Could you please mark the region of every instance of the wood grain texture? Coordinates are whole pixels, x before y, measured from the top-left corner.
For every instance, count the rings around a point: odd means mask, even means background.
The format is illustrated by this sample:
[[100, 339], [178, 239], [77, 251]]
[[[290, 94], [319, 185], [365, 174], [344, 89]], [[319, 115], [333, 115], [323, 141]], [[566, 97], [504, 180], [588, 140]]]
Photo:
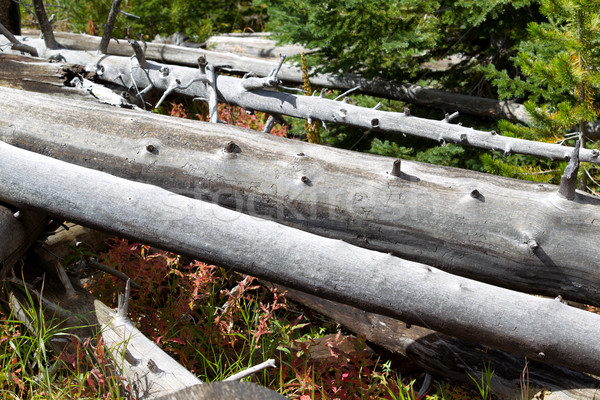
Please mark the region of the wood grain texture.
[[[150, 183], [190, 197], [204, 200], [243, 212], [371, 249], [388, 252], [475, 279], [522, 291], [575, 300], [589, 304], [600, 304], [600, 276], [595, 248], [600, 239], [599, 200], [580, 192], [576, 193], [574, 202], [558, 197], [558, 186], [527, 182], [463, 170], [403, 161], [401, 177], [390, 176], [394, 159], [287, 140], [234, 127], [173, 118], [49, 96], [0, 88], [0, 139], [16, 146], [132, 180]], [[229, 153], [224, 148], [233, 141], [241, 151]], [[530, 240], [538, 245], [532, 249]]]
[[157, 400], [285, 400], [287, 398], [273, 391], [249, 382], [215, 382], [213, 383], [195, 386], [162, 397]]
[[325, 238], [269, 221], [246, 215], [212, 204], [178, 195], [158, 187], [115, 177], [106, 173], [70, 164], [0, 142], [0, 200], [27, 204], [32, 207], [46, 210], [51, 214], [88, 226], [102, 229], [184, 255], [231, 268], [237, 271], [291, 287], [325, 298], [398, 319], [537, 360], [563, 365], [576, 370], [600, 375], [600, 342], [589, 339], [600, 336], [600, 315], [569, 307], [560, 301], [531, 296], [456, 276], [428, 266], [354, 246], [339, 240]]

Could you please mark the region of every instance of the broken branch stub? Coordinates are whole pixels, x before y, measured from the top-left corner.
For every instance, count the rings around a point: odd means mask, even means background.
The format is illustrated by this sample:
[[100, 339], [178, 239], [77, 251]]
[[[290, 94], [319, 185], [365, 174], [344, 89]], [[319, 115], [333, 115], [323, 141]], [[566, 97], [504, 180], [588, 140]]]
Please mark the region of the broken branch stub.
[[43, 37], [45, 44], [48, 49], [57, 49], [60, 47], [54, 36], [53, 29], [47, 15], [44, 5], [43, 0], [33, 0], [34, 8], [35, 12]]
[[[218, 84], [205, 85], [200, 82], [196, 82], [185, 88], [174, 88], [174, 92], [194, 98], [209, 99], [209, 108], [216, 111], [216, 94], [218, 89], [218, 100], [231, 104], [236, 104], [248, 110], [255, 110], [271, 114], [287, 115], [292, 117], [322, 121], [324, 123], [333, 123], [386, 132], [407, 134], [445, 143], [454, 143], [492, 150], [529, 155], [563, 161], [570, 153], [572, 148], [559, 145], [508, 137], [448, 123], [411, 116], [407, 108], [404, 113], [389, 112], [361, 107], [315, 96], [301, 96], [262, 88], [266, 78], [260, 78], [260, 85], [250, 84], [250, 91], [244, 87], [244, 82], [256, 78], [241, 79], [229, 76], [219, 76], [215, 75], [214, 82], [218, 80]], [[70, 63], [104, 67], [104, 72], [99, 78], [107, 82], [120, 84], [126, 87], [155, 88], [164, 92], [171, 88], [170, 83], [161, 76], [161, 68], [165, 65], [145, 60], [140, 46], [134, 46], [139, 63], [148, 67], [131, 70], [129, 58], [110, 56], [95, 57], [79, 51], [60, 50], [60, 54]], [[191, 82], [198, 74], [198, 68], [169, 66], [170, 74], [182, 82]], [[588, 149], [580, 149], [580, 160], [600, 165], [600, 157]], [[215, 112], [211, 110], [211, 122], [216, 122]], [[209, 69], [207, 65], [207, 78], [212, 81]]]
[[121, 0], [113, 0], [111, 8], [104, 29], [101, 41], [98, 50], [98, 52], [102, 54], [106, 54], [108, 50], [108, 46], [112, 36], [112, 32], [118, 15], [120, 10]]
[[564, 171], [563, 175], [561, 177], [559, 192], [560, 195], [569, 200], [573, 200], [575, 197], [575, 192], [577, 185], [577, 177], [579, 169], [579, 154], [581, 142], [580, 140], [577, 140], [568, 164]]

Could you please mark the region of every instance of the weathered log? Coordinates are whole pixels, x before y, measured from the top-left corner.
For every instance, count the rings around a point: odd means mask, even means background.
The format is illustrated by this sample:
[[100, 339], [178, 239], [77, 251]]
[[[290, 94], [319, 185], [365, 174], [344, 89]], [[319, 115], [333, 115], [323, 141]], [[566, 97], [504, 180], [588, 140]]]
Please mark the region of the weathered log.
[[73, 163], [109, 172], [131, 180], [143, 181], [195, 198], [206, 200], [253, 215], [271, 219], [322, 235], [342, 239], [356, 245], [387, 252], [436, 266], [460, 275], [519, 290], [576, 300], [589, 304], [600, 304], [600, 275], [597, 270], [595, 244], [600, 241], [598, 210], [599, 200], [578, 191], [572, 202], [558, 196], [558, 186], [520, 181], [463, 170], [402, 161], [400, 177], [391, 176], [393, 159], [287, 140], [221, 124], [210, 124], [74, 101], [41, 94], [32, 95], [13, 89], [0, 89], [0, 140]]
[[216, 382], [208, 384], [194, 386], [184, 390], [161, 397], [157, 400], [285, 400], [287, 398], [275, 392], [248, 382]]
[[[468, 385], [473, 385], [469, 376], [479, 377], [483, 372], [483, 365], [490, 365], [494, 371], [491, 387], [492, 395], [499, 395], [509, 399], [517, 398], [521, 393], [519, 372], [525, 368], [525, 360], [499, 350], [488, 349], [483, 346], [455, 338], [424, 328], [408, 325], [398, 320], [366, 312], [350, 306], [323, 299], [292, 289], [277, 285], [280, 291], [285, 293], [287, 299], [312, 309], [332, 319], [347, 329], [366, 338], [366, 340], [390, 351], [409, 363], [435, 375]], [[528, 362], [530, 393], [545, 392], [544, 400], [593, 400], [599, 393], [600, 381], [583, 374], [565, 368], [537, 362]], [[94, 253], [102, 251], [106, 246], [104, 242], [108, 234], [70, 223], [67, 228], [48, 238], [41, 249], [36, 252], [41, 256], [65, 257], [75, 243], [80, 243], [85, 249]], [[183, 393], [171, 394], [169, 398], [183, 398], [197, 389], [209, 390], [208, 384], [183, 390]], [[325, 358], [330, 355], [329, 348], [322, 343], [322, 351]], [[311, 346], [311, 359], [317, 352], [318, 346]], [[262, 280], [263, 285], [270, 287], [276, 286]], [[249, 399], [249, 392], [244, 392], [245, 399]]]
[[[451, 124], [446, 120], [436, 121], [411, 116], [409, 112], [399, 113], [366, 108], [315, 96], [301, 96], [259, 88], [272, 87], [277, 80], [272, 71], [268, 78], [241, 79], [229, 76], [217, 76], [217, 88], [220, 101], [239, 105], [248, 110], [256, 110], [277, 115], [281, 114], [309, 120], [319, 120], [325, 123], [333, 123], [384, 132], [408, 134], [437, 141], [441, 144], [454, 143], [487, 149], [503, 151], [505, 155], [516, 153], [548, 158], [554, 160], [569, 160], [572, 151], [566, 146], [497, 135], [495, 131], [486, 132]], [[45, 54], [73, 64], [83, 64], [92, 75], [106, 83], [122, 85], [125, 89], [134, 88], [140, 95], [149, 89], [158, 90], [167, 94], [173, 92], [199, 99], [212, 99], [216, 97], [214, 85], [208, 85], [208, 70], [162, 65], [147, 61], [140, 51], [139, 61], [133, 61], [129, 58], [102, 55], [98, 56], [94, 53], [69, 50], [59, 50]], [[582, 148], [580, 155], [581, 161], [600, 164], [600, 152]]]
[[[309, 81], [316, 86], [334, 89], [347, 90], [359, 86], [362, 93], [385, 98], [397, 99], [410, 103], [439, 109], [449, 112], [457, 111], [497, 119], [507, 119], [512, 121], [526, 123], [530, 121], [530, 117], [523, 105], [514, 102], [464, 95], [425, 87], [409, 83], [402, 83], [381, 79], [368, 79], [352, 74], [337, 75], [327, 74], [312, 74]], [[166, 44], [148, 43], [145, 58], [164, 63], [196, 67], [198, 56], [205, 56], [210, 63], [228, 67], [233, 73], [253, 72], [260, 76], [267, 76], [276, 66], [277, 62], [195, 48], [190, 48]], [[63, 45], [74, 50], [96, 50], [101, 39], [93, 36], [56, 32], [56, 36]], [[287, 64], [282, 67], [279, 77], [283, 81], [299, 84], [303, 84], [301, 68]], [[108, 54], [123, 56], [132, 56], [132, 50], [125, 40], [119, 43], [111, 42], [108, 49]], [[25, 30], [24, 34], [34, 37], [40, 35], [38, 31]]]
[[[12, 203], [25, 203], [32, 207], [46, 210], [52, 215], [148, 243], [152, 245], [219, 265], [319, 296], [399, 319], [521, 355], [532, 359], [562, 365], [576, 370], [599, 374], [600, 342], [589, 339], [600, 336], [600, 315], [570, 307], [560, 301], [531, 296], [452, 275], [428, 266], [357, 247], [338, 240], [325, 238], [269, 221], [259, 219], [212, 204], [178, 195], [155, 186], [130, 181], [37, 154], [0, 142], [0, 199]], [[233, 157], [212, 158], [214, 162], [229, 163], [237, 158]], [[311, 187], [299, 180], [297, 187], [305, 189]]]
[[521, 385], [522, 373], [527, 367], [527, 380], [530, 390], [530, 395], [544, 391], [544, 400], [594, 400], [600, 395], [600, 381], [589, 376], [566, 368], [533, 361], [528, 362], [524, 359], [503, 351], [493, 349], [417, 326], [411, 326], [402, 321], [372, 313], [368, 313], [353, 307], [324, 299], [292, 289], [277, 285], [288, 299], [308, 307], [334, 320], [347, 329], [366, 338], [366, 340], [404, 357], [429, 373], [451, 379], [464, 384], [473, 385], [470, 376], [480, 379], [486, 365], [494, 371], [490, 387], [492, 394], [501, 398], [512, 399], [521, 398], [524, 389]]

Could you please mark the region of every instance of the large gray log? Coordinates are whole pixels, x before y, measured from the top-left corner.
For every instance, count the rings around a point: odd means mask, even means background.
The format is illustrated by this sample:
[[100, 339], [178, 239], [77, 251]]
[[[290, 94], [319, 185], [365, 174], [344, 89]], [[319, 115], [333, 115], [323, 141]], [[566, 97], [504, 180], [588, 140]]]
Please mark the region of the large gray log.
[[354, 244], [434, 265], [460, 275], [523, 291], [573, 299], [590, 304], [600, 304], [600, 274], [597, 268], [596, 244], [600, 242], [598, 200], [579, 191], [572, 202], [558, 196], [558, 186], [520, 181], [469, 171], [404, 161], [400, 178], [389, 175], [394, 159], [293, 141], [225, 125], [204, 123], [74, 101], [51, 96], [0, 88], [0, 140], [73, 163], [105, 171], [133, 180], [148, 182], [191, 197], [207, 200], [253, 215], [271, 219], [322, 235], [342, 239]]
[[[529, 122], [530, 117], [523, 105], [513, 102], [458, 94], [407, 83], [402, 83], [381, 79], [368, 79], [352, 74], [337, 75], [327, 74], [313, 74], [310, 79], [312, 85], [334, 89], [347, 90], [360, 86], [363, 93], [386, 98], [396, 99], [419, 105], [436, 108], [449, 112], [457, 111], [497, 119], [504, 119], [525, 123]], [[199, 56], [205, 56], [209, 62], [218, 65], [227, 66], [232, 70], [239, 72], [252, 72], [265, 77], [276, 67], [278, 62], [200, 49], [155, 43], [148, 43], [145, 58], [164, 63], [195, 67]], [[96, 50], [100, 41], [98, 37], [68, 33], [56, 32], [56, 36], [63, 46], [76, 50]], [[303, 84], [301, 68], [286, 63], [282, 68], [279, 77], [284, 81], [299, 84]], [[133, 54], [126, 41], [111, 41], [107, 53], [122, 56], [129, 56]], [[25, 30], [24, 34], [34, 36], [40, 35], [38, 31]]]
[[[0, 141], [0, 200], [46, 210], [51, 214], [89, 226], [103, 229], [185, 255], [200, 259], [323, 297], [412, 323], [528, 357], [595, 374], [600, 374], [600, 341], [589, 339], [600, 337], [600, 315], [570, 307], [559, 301], [524, 294], [455, 276], [431, 267], [354, 246], [339, 240], [325, 238], [272, 222], [245, 215], [219, 206], [181, 196], [151, 185], [124, 180], [99, 171], [87, 169], [14, 147]], [[213, 162], [227, 164], [236, 158], [213, 158]], [[299, 180], [297, 186], [306, 189], [307, 185]], [[182, 162], [193, 161], [187, 157]]]

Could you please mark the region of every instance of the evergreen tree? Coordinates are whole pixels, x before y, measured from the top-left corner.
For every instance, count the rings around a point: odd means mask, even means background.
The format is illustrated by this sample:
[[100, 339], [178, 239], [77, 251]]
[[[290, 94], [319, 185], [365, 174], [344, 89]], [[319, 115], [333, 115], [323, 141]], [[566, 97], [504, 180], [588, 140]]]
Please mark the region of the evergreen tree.
[[[254, 0], [258, 3], [267, 5], [270, 16], [267, 28], [276, 35], [281, 42], [299, 43], [316, 50], [308, 61], [311, 66], [320, 65], [320, 71], [339, 73], [355, 72], [367, 77], [376, 77], [403, 80], [419, 80], [425, 73], [431, 82], [435, 81], [454, 89], [470, 91], [481, 81], [480, 73], [465, 77], [464, 71], [473, 71], [473, 63], [494, 61], [501, 65], [502, 61], [520, 39], [517, 27], [524, 25], [526, 21], [539, 19], [537, 7], [533, 6], [534, 0], [494, 0], [490, 1], [474, 0], [455, 1], [449, 0], [424, 0], [417, 2], [409, 0], [328, 0], [316, 2], [305, 0], [291, 2], [283, 0]], [[425, 62], [454, 54], [462, 54], [465, 60], [448, 73], [436, 74], [423, 68]]]
[[556, 142], [578, 137], [586, 146], [587, 136], [586, 128], [588, 123], [596, 120], [600, 112], [597, 99], [600, 94], [600, 47], [600, 3], [596, 0], [542, 0], [540, 10], [547, 19], [544, 23], [532, 22], [527, 27], [529, 38], [521, 43], [518, 54], [513, 60], [518, 73], [513, 77], [505, 70], [500, 71], [493, 65], [486, 68], [488, 76], [498, 89], [499, 95], [502, 99], [517, 98], [526, 100], [524, 104], [533, 119], [528, 127], [503, 121], [498, 125], [504, 134], [532, 139]]

